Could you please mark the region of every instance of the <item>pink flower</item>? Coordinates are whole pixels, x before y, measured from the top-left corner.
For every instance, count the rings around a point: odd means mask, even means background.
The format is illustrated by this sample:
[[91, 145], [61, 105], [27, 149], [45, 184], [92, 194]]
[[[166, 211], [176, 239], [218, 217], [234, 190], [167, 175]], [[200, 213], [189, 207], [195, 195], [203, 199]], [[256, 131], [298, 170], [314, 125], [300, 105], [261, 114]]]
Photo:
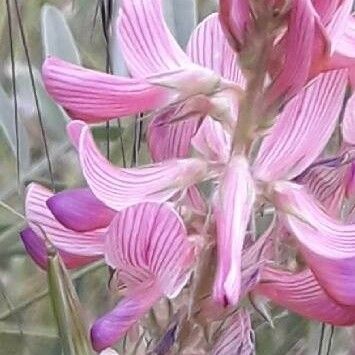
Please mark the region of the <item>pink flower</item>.
[[108, 231], [105, 246], [105, 256], [107, 264], [117, 271], [119, 279], [127, 286], [127, 294], [114, 309], [96, 321], [92, 327], [91, 334], [94, 349], [100, 351], [112, 345], [119, 339], [164, 295], [174, 296], [184, 285], [187, 279], [187, 272], [193, 260], [193, 250], [187, 239], [187, 233], [184, 225], [178, 214], [167, 204], [143, 203], [123, 210], [117, 214]]

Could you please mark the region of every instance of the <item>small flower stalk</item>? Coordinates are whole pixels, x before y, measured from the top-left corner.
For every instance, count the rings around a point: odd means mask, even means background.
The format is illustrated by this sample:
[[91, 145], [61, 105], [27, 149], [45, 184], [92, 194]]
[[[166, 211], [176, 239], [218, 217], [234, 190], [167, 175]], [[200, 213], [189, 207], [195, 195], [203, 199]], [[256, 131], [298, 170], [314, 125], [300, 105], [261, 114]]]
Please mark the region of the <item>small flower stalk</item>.
[[[170, 32], [164, 20], [161, 0], [123, 0], [115, 27], [129, 73], [128, 78], [99, 72], [50, 57], [44, 61], [42, 73], [47, 91], [73, 118], [67, 127], [68, 138], [76, 149], [86, 185], [79, 189], [67, 190], [54, 194], [34, 182], [28, 188], [26, 198], [26, 215], [28, 226], [21, 235], [28, 253], [42, 269], [49, 269], [43, 232], [55, 247], [67, 268], [76, 268], [101, 259], [112, 272], [109, 291], [120, 296], [116, 306], [91, 323], [91, 341], [94, 351], [110, 354], [118, 344], [144, 336], [146, 353], [207, 354], [256, 354], [253, 325], [263, 320], [251, 299], [262, 296], [264, 301], [279, 305], [304, 317], [337, 326], [355, 325], [355, 235], [354, 212], [344, 213], [343, 206], [349, 203], [353, 208], [354, 186], [355, 102], [353, 91], [355, 67], [355, 46], [354, 19], [351, 13], [352, 1], [281, 0], [277, 1], [219, 0], [219, 12], [206, 17], [192, 33], [185, 53]], [[128, 168], [113, 165], [98, 148], [92, 133], [92, 124], [118, 119], [127, 120], [144, 112], [145, 135], [151, 159], [149, 164]], [[330, 155], [327, 149], [341, 119], [341, 144]], [[164, 301], [169, 305], [169, 320], [161, 320]], [[265, 224], [265, 215], [271, 211], [272, 220]], [[296, 256], [286, 255], [290, 247]]]

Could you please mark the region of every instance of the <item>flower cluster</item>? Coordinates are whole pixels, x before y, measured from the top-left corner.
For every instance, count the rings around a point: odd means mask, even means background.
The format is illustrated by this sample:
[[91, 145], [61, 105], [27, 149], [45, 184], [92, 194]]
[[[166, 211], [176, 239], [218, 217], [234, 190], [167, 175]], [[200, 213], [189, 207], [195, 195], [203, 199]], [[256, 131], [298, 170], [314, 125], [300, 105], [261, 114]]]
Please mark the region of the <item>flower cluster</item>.
[[[254, 353], [250, 316], [247, 309], [240, 306], [242, 299], [250, 293], [264, 295], [272, 301], [306, 317], [335, 325], [355, 325], [355, 235], [354, 212], [344, 213], [343, 205], [354, 197], [353, 148], [355, 141], [355, 97], [351, 94], [343, 114], [347, 91], [355, 82], [355, 20], [350, 13], [354, 1], [293, 0], [287, 1], [220, 0], [220, 12], [209, 16], [193, 31], [185, 53], [175, 41], [164, 22], [161, 0], [123, 0], [116, 28], [130, 77], [123, 77], [97, 72], [53, 58], [47, 58], [43, 66], [43, 76], [48, 93], [67, 110], [73, 120], [68, 126], [68, 135], [79, 156], [81, 168], [88, 187], [54, 194], [34, 183], [28, 188], [25, 213], [30, 225], [21, 235], [29, 254], [42, 268], [46, 268], [46, 249], [42, 237], [44, 232], [58, 250], [68, 268], [74, 268], [101, 258], [114, 270], [117, 283], [126, 287], [125, 296], [114, 309], [96, 321], [91, 330], [93, 346], [98, 352], [116, 343], [163, 297], [175, 297], [187, 290], [188, 298], [183, 309], [190, 321], [181, 321], [185, 327], [217, 322], [227, 315], [225, 311], [240, 308], [237, 314], [227, 320], [229, 324], [208, 348], [214, 354], [231, 354], [231, 346], [237, 355]], [[153, 164], [130, 168], [113, 166], [99, 150], [94, 141], [89, 124], [136, 115], [147, 112], [151, 118], [145, 134]], [[343, 141], [334, 156], [326, 155], [325, 150], [338, 124], [339, 117], [343, 117], [341, 128]], [[261, 229], [258, 220], [269, 210], [274, 217], [269, 227]], [[287, 256], [287, 246], [297, 247], [298, 259]]]

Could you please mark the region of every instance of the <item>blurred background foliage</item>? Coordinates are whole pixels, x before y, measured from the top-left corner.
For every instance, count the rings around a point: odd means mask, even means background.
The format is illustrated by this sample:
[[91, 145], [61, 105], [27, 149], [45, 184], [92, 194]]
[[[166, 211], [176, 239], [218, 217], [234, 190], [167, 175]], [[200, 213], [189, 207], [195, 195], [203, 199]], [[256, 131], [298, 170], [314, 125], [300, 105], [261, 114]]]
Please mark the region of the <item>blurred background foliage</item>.
[[[65, 132], [66, 114], [47, 97], [40, 76], [41, 63], [46, 54], [55, 54], [73, 62], [81, 62], [84, 66], [105, 71], [106, 61], [106, 46], [99, 15], [95, 16], [97, 4], [96, 0], [17, 0], [31, 60], [53, 170], [56, 189], [60, 190], [66, 187], [81, 186], [83, 182], [76, 155], [67, 140]], [[1, 207], [0, 220], [0, 354], [62, 354], [57, 328], [48, 294], [47, 276], [35, 266], [27, 256], [19, 239], [19, 232], [24, 226], [23, 219]], [[25, 55], [13, 0], [9, 1], [11, 7], [12, 43], [14, 52], [19, 113], [20, 162], [20, 182], [16, 178], [16, 143], [12, 89], [11, 49], [9, 36], [8, 19], [5, 0], [0, 0], [0, 170], [0, 200], [23, 214], [24, 187], [32, 180], [50, 186], [50, 178], [44, 146]], [[274, 317], [274, 329], [259, 317], [256, 317], [257, 354], [317, 354], [321, 329], [321, 325], [311, 323], [276, 307], [272, 312]], [[84, 311], [84, 318], [90, 323], [96, 317], [111, 308], [116, 301], [107, 288], [108, 272], [100, 263], [71, 274]], [[214, 0], [165, 0], [166, 19], [173, 33], [184, 48], [193, 27], [217, 7]], [[137, 158], [140, 162], [148, 160], [143, 138], [141, 147], [136, 146], [134, 136], [139, 134], [134, 120], [125, 120], [120, 128], [116, 121], [110, 124], [110, 156], [112, 161], [118, 164], [130, 163], [138, 150]], [[336, 329], [331, 354], [354, 354], [349, 350], [353, 338], [351, 329]], [[111, 41], [112, 68], [116, 73], [124, 71], [119, 51]], [[106, 151], [106, 131], [104, 126], [95, 128], [96, 137]], [[326, 329], [324, 344], [325, 354], [329, 335], [330, 329]], [[124, 152], [122, 156], [122, 141]]]

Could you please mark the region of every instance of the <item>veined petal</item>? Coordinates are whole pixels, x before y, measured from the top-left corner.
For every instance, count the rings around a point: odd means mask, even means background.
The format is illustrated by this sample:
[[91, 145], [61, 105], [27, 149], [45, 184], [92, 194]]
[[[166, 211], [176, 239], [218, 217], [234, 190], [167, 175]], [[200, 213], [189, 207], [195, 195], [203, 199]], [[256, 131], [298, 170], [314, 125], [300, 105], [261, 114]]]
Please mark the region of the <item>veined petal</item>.
[[46, 237], [60, 250], [73, 254], [84, 256], [103, 256], [104, 238], [105, 229], [101, 229], [80, 233], [69, 229], [60, 224], [46, 205], [47, 200], [53, 196], [53, 193], [38, 184], [33, 183], [28, 186], [25, 205], [26, 217], [32, 230], [39, 236], [42, 238]]
[[195, 63], [208, 68], [221, 75], [222, 77], [231, 81], [242, 88], [245, 88], [245, 79], [239, 67], [237, 53], [230, 47], [222, 30], [218, 16], [219, 15], [215, 13], [210, 15], [198, 25], [192, 34], [187, 47], [187, 53], [194, 63]]
[[231, 138], [229, 134], [223, 129], [220, 123], [215, 121], [208, 116], [202, 123], [197, 132], [192, 139], [192, 144], [195, 149], [207, 159], [214, 161], [226, 162], [229, 160], [231, 148]]
[[347, 192], [347, 187], [351, 180], [351, 164], [347, 164], [343, 166], [328, 166], [325, 164], [309, 168], [299, 177], [296, 180], [297, 182], [305, 185], [308, 190], [321, 204], [328, 214], [336, 218], [341, 216], [342, 205]]
[[113, 310], [96, 321], [91, 331], [92, 342], [95, 350], [101, 350], [112, 345], [117, 341], [164, 295], [175, 293], [180, 291], [186, 281], [187, 271], [193, 261], [193, 250], [187, 239], [187, 232], [182, 220], [175, 210], [166, 204], [146, 203], [141, 203], [118, 212], [110, 226], [106, 240], [105, 249], [106, 260], [108, 264], [119, 272], [119, 278], [128, 286], [128, 294]]
[[[48, 264], [48, 257], [46, 245], [44, 240], [40, 237], [30, 228], [27, 228], [20, 232], [22, 242], [24, 245], [27, 252], [33, 260], [38, 266], [44, 270], [47, 270]], [[58, 250], [58, 252], [65, 265], [67, 269], [72, 269], [80, 267], [88, 264], [98, 259], [94, 256], [85, 256], [77, 255], [66, 252], [62, 250]]]
[[219, 12], [219, 17], [224, 33], [230, 44], [233, 49], [239, 50], [244, 41], [246, 33], [250, 24], [251, 20], [251, 12], [248, 0], [240, 0], [236, 1], [232, 0], [221, 0], [219, 4], [220, 7]]
[[190, 264], [192, 259], [192, 250], [187, 238], [187, 233], [183, 222], [178, 214], [168, 204], [146, 203], [141, 203], [118, 212], [109, 229], [105, 247], [106, 253], [106, 261], [112, 268], [120, 270], [120, 276], [122, 280], [131, 289], [148, 279], [154, 278], [164, 294], [171, 294], [182, 279], [180, 277]]
[[342, 108], [347, 85], [347, 70], [338, 70], [321, 74], [310, 84], [298, 94], [287, 104], [278, 118], [269, 135], [265, 137], [256, 159], [254, 168], [256, 176], [260, 179], [266, 181], [281, 179], [292, 179], [301, 173], [320, 155], [331, 136]]
[[161, 0], [124, 0], [120, 12], [118, 22], [118, 32], [122, 48], [126, 63], [132, 75], [138, 77], [146, 77], [156, 73], [165, 72], [189, 65], [190, 61], [178, 44], [170, 32], [164, 20]]
[[79, 188], [77, 189], [71, 189], [60, 192], [49, 198], [46, 202], [48, 207], [56, 219], [64, 226], [69, 229], [80, 232], [84, 232], [101, 228], [108, 227], [116, 212], [106, 206], [99, 200], [94, 195], [89, 188]]
[[251, 355], [255, 354], [255, 340], [254, 333], [252, 329], [250, 315], [248, 311], [241, 309], [234, 315], [229, 319], [221, 333], [214, 344], [211, 350], [211, 355], [229, 355], [233, 354], [244, 355]]
[[346, 142], [350, 144], [355, 145], [355, 94], [352, 94], [347, 103], [346, 107], [342, 124], [342, 131], [343, 137]]
[[216, 300], [222, 304], [236, 304], [239, 300], [241, 288], [241, 257], [245, 234], [255, 199], [255, 191], [253, 179], [250, 173], [247, 160], [243, 157], [234, 157], [227, 168], [220, 184], [214, 204], [214, 211], [216, 219], [217, 231], [217, 270], [213, 293]]
[[191, 139], [197, 131], [200, 119], [200, 115], [195, 113], [195, 114], [190, 115], [183, 120], [174, 122], [170, 122], [178, 115], [178, 109], [172, 109], [155, 117], [148, 127], [147, 137], [149, 149], [153, 160], [156, 162], [177, 158], [185, 158], [189, 155]]
[[261, 283], [260, 283], [255, 291], [269, 298], [277, 304], [301, 315], [304, 317], [338, 326], [348, 326], [355, 324], [355, 307], [351, 307], [338, 304], [324, 291], [311, 270], [307, 269], [297, 273], [293, 273], [268, 267], [264, 269]]
[[134, 290], [121, 301], [117, 305], [114, 309], [97, 320], [95, 322], [91, 329], [91, 337], [93, 348], [97, 351], [101, 351], [115, 344], [120, 338], [124, 336], [129, 329], [147, 312], [162, 295], [161, 291], [151, 281], [141, 285]]
[[[77, 132], [81, 124], [80, 143], [76, 141], [72, 143], [79, 147], [78, 150], [83, 173], [91, 190], [98, 199], [111, 208], [115, 210], [119, 210], [143, 201], [160, 202], [166, 201], [178, 192], [209, 177], [212, 171], [209, 171], [207, 162], [197, 159], [173, 160], [137, 168], [126, 169], [113, 166], [101, 153], [96, 146], [89, 128], [85, 123], [74, 122], [67, 127], [70, 132], [72, 128]], [[79, 137], [79, 134], [68, 134], [72, 137]]]
[[140, 79], [125, 78], [95, 71], [71, 64], [56, 58], [47, 58], [43, 65], [42, 71], [45, 85], [48, 92], [54, 99], [58, 103], [68, 110], [70, 115], [74, 118], [78, 118], [91, 123], [153, 110], [164, 106], [170, 102], [170, 99], [176, 95], [172, 90], [165, 87], [153, 85], [146, 80]]
[[337, 302], [346, 305], [355, 305], [355, 286], [352, 280], [355, 270], [355, 224], [345, 224], [327, 215], [317, 202], [305, 189], [298, 185], [285, 182], [274, 183], [274, 201], [282, 216], [286, 227], [294, 234], [298, 241], [302, 253], [307, 263], [326, 292]]

